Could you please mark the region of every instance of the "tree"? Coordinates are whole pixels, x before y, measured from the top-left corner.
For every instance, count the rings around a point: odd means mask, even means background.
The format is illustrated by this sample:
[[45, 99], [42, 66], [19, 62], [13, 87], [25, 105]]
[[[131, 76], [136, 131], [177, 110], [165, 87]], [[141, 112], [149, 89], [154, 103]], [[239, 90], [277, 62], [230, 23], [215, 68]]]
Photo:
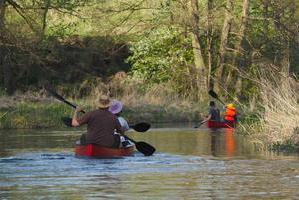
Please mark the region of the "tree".
[[225, 16], [222, 29], [221, 36], [219, 51], [219, 57], [220, 55], [219, 61], [218, 68], [216, 69], [214, 85], [215, 86], [215, 90], [219, 92], [221, 87], [226, 87], [224, 86], [225, 76], [225, 72], [227, 72], [227, 69], [225, 69], [226, 55], [226, 51], [229, 38], [229, 35], [231, 28], [233, 20], [233, 13], [234, 7], [233, 0], [227, 0], [226, 3], [225, 12]]
[[[242, 87], [242, 82], [241, 73], [245, 71], [247, 63], [246, 62], [245, 54], [246, 50], [245, 51], [244, 44], [247, 42], [245, 36], [246, 31], [248, 27], [249, 12], [250, 4], [250, 0], [244, 0], [243, 3], [242, 17], [240, 26], [240, 30], [237, 37], [238, 38], [235, 46], [235, 50], [234, 52], [232, 65], [236, 68], [229, 72], [228, 76], [226, 80], [226, 85], [227, 85], [231, 84], [235, 89], [237, 94], [241, 93]], [[235, 72], [233, 78], [233, 72]], [[229, 82], [232, 81], [232, 83]]]
[[194, 59], [195, 70], [195, 74], [196, 78], [195, 78], [197, 86], [197, 92], [199, 99], [203, 97], [202, 95], [208, 90], [207, 87], [207, 77], [206, 66], [203, 58], [201, 45], [200, 42], [200, 34], [199, 30], [200, 28], [199, 21], [200, 23], [199, 14], [199, 9], [198, 0], [191, 0], [191, 12], [192, 16], [191, 33], [192, 44]]

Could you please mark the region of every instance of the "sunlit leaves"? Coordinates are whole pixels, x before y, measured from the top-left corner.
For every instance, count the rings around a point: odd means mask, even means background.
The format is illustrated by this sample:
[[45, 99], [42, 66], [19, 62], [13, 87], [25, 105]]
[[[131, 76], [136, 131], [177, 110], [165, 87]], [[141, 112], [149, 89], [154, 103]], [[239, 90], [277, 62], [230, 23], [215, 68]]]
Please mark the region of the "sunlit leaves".
[[174, 28], [161, 28], [150, 32], [146, 35], [138, 42], [131, 47], [133, 54], [128, 60], [132, 65], [132, 73], [133, 77], [142, 79], [146, 81], [149, 85], [156, 83], [166, 82], [171, 80], [175, 82], [174, 80], [176, 77], [181, 75], [180, 68], [183, 68], [183, 72], [187, 70], [187, 64], [192, 62], [193, 58], [191, 44], [190, 40], [183, 35], [182, 32]]

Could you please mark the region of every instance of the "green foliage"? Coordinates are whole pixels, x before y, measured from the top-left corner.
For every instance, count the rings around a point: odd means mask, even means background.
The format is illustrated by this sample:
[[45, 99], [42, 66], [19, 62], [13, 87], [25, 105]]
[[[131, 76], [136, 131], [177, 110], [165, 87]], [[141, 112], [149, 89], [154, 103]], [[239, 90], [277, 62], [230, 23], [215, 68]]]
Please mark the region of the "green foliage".
[[149, 85], [170, 81], [174, 81], [178, 74], [182, 74], [178, 71], [186, 71], [188, 64], [192, 63], [193, 57], [190, 38], [185, 38], [182, 32], [177, 29], [173, 28], [160, 28], [162, 29], [153, 30], [149, 32], [144, 36], [136, 43], [132, 45], [130, 49], [132, 51], [132, 55], [126, 60], [132, 65], [132, 74], [134, 78], [142, 79]]
[[75, 22], [71, 23], [59, 22], [59, 23], [55, 25], [53, 24], [49, 26], [47, 36], [50, 37], [58, 37], [63, 38], [72, 36], [77, 30], [77, 25], [79, 24]]

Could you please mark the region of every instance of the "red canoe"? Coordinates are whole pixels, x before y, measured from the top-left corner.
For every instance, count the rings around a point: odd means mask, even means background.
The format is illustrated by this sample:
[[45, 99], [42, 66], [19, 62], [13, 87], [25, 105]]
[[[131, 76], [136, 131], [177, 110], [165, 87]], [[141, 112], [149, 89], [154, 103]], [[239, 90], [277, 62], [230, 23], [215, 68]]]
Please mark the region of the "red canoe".
[[103, 158], [116, 158], [120, 157], [129, 156], [133, 155], [134, 151], [134, 145], [128, 147], [122, 148], [109, 148], [92, 144], [87, 144], [89, 145], [76, 145], [75, 150], [75, 155], [78, 156], [96, 157]]
[[235, 128], [236, 124], [236, 122], [234, 121], [228, 122], [224, 122], [220, 121], [222, 122], [214, 121], [208, 121], [208, 128]]

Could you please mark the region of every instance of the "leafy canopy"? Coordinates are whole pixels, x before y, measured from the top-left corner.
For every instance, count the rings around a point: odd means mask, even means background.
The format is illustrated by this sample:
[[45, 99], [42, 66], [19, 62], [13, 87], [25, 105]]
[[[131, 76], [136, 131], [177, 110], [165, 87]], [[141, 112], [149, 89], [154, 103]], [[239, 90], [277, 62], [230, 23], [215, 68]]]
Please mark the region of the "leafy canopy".
[[143, 80], [150, 85], [157, 83], [161, 83], [173, 80], [178, 76], [175, 74], [182, 70], [184, 71], [188, 69], [185, 67], [193, 61], [192, 47], [190, 39], [183, 34], [180, 30], [173, 27], [164, 27], [158, 29], [149, 31], [137, 42], [133, 44], [130, 48], [132, 54], [127, 60], [132, 66], [131, 74], [135, 78]]

